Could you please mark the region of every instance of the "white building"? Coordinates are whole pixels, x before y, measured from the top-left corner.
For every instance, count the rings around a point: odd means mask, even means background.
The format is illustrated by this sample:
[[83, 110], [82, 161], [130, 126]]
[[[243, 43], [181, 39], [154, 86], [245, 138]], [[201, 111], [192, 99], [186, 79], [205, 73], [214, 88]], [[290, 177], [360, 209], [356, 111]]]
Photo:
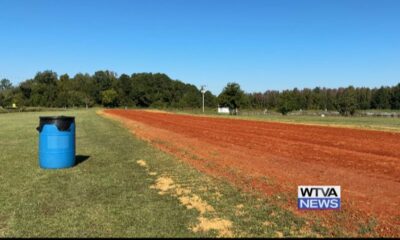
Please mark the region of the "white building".
[[227, 114], [231, 113], [230, 112], [229, 108], [227, 107], [219, 107], [218, 105], [218, 113]]

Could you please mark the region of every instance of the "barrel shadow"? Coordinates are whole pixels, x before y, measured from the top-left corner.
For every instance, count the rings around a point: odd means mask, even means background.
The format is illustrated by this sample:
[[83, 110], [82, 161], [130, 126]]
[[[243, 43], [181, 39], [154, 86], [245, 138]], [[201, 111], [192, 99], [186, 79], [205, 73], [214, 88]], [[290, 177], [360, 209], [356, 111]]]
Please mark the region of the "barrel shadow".
[[76, 166], [84, 162], [90, 158], [90, 156], [84, 155], [76, 155], [75, 160], [75, 166]]

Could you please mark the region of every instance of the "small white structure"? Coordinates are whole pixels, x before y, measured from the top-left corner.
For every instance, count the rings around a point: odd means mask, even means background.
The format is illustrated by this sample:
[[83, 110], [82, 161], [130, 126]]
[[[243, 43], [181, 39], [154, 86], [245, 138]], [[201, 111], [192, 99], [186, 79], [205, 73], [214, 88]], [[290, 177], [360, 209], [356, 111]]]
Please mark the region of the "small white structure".
[[229, 108], [227, 107], [218, 107], [218, 113], [227, 114], [231, 113], [230, 112]]

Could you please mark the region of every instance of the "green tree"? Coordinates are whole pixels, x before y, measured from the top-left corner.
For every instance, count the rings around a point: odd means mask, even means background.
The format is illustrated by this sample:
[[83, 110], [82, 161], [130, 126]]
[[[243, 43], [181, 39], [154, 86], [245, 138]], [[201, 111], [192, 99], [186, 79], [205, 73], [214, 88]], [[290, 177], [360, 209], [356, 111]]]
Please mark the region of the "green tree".
[[49, 70], [37, 73], [31, 85], [31, 90], [32, 90], [30, 98], [31, 100], [31, 104], [35, 106], [44, 106], [51, 107], [55, 106], [55, 102], [57, 94], [57, 84], [58, 78], [56, 73]]
[[6, 90], [12, 89], [12, 84], [10, 80], [4, 78], [4, 80], [3, 78], [0, 82], [0, 92]]
[[19, 89], [20, 94], [21, 92], [22, 97], [23, 105], [30, 106], [32, 105], [31, 99], [32, 91], [33, 91], [32, 88], [33, 83], [34, 83], [32, 79], [28, 80], [27, 80], [21, 83], [20, 82]]
[[400, 82], [397, 86], [393, 87], [392, 92], [390, 103], [392, 109], [400, 109]]
[[83, 104], [86, 108], [91, 107], [95, 104], [95, 100], [97, 95], [98, 95], [97, 90], [97, 88], [93, 78], [88, 74], [85, 74], [79, 73], [74, 76], [72, 83], [74, 89], [81, 92], [82, 100]]
[[57, 81], [57, 92], [58, 92], [57, 96], [56, 105], [60, 107], [66, 107], [70, 105], [70, 92], [71, 88], [70, 83], [70, 79], [67, 73], [63, 75], [61, 75], [59, 81]]
[[0, 82], [0, 106], [5, 107], [10, 105], [12, 100], [12, 89], [13, 89], [11, 81], [7, 79], [2, 79]]
[[274, 109], [278, 106], [279, 96], [279, 91], [265, 91], [263, 95], [265, 96], [266, 108], [269, 109]]
[[265, 95], [259, 92], [255, 92], [257, 93], [253, 93], [247, 94], [247, 96], [249, 100], [249, 104], [251, 108], [260, 109], [264, 109], [266, 106], [266, 99]]
[[357, 103], [358, 109], [367, 110], [365, 109], [370, 109], [371, 105], [371, 92], [369, 88], [357, 88], [356, 91]]
[[335, 104], [336, 100], [337, 90], [335, 89], [326, 89], [326, 109], [329, 110], [334, 110], [336, 109]]
[[305, 100], [304, 99], [302, 95], [301, 91], [300, 91], [296, 88], [295, 88], [291, 91], [288, 92], [290, 93], [289, 95], [290, 105], [292, 109], [291, 111], [297, 109], [302, 109], [303, 104], [301, 103]]
[[5, 107], [11, 106], [13, 102], [13, 89], [11, 89], [7, 88], [7, 89], [0, 91], [0, 106]]
[[200, 108], [202, 105], [202, 96], [201, 92], [194, 86], [192, 85], [187, 87], [180, 101], [179, 107], [185, 107]]
[[94, 97], [97, 103], [101, 103], [102, 99], [100, 94], [102, 91], [109, 90], [115, 86], [116, 85], [117, 77], [116, 73], [111, 71], [105, 70], [107, 71], [98, 71], [93, 75], [94, 85], [92, 86], [95, 91], [92, 93], [94, 93]]
[[130, 106], [134, 105], [134, 103], [130, 96], [133, 88], [132, 84], [132, 80], [129, 75], [123, 74], [118, 78], [118, 85], [117, 83], [118, 89], [118, 91], [121, 105], [126, 106]]
[[143, 73], [139, 73], [141, 74], [132, 74], [131, 78], [132, 80], [132, 90], [130, 93], [130, 97], [134, 102], [136, 106], [143, 107], [148, 107], [152, 104], [152, 99], [151, 95], [152, 95], [149, 85], [149, 83], [148, 79], [150, 78], [149, 74]]
[[204, 95], [204, 99], [205, 105], [206, 107], [215, 108], [217, 105], [217, 97], [210, 92], [211, 91], [206, 91]]
[[382, 87], [376, 90], [375, 90], [372, 96], [371, 106], [376, 109], [389, 109], [390, 107], [390, 101], [391, 95], [390, 88], [388, 87]]
[[107, 107], [114, 107], [118, 105], [118, 93], [113, 89], [110, 89], [103, 91], [100, 93], [101, 99], [102, 104]]
[[1, 99], [0, 106], [4, 107], [8, 107], [12, 105], [13, 101], [13, 93], [11, 89], [7, 89], [9, 90], [5, 90], [0, 93], [1, 97]]
[[346, 116], [350, 115], [354, 115], [355, 112], [357, 108], [357, 105], [356, 92], [353, 86], [349, 86], [348, 88], [344, 89], [339, 89], [337, 96], [337, 100], [335, 105], [340, 114]]
[[284, 90], [279, 96], [278, 106], [277, 111], [284, 115], [285, 115], [290, 112], [298, 109], [298, 106], [296, 102], [296, 95], [294, 95], [292, 91], [288, 90]]
[[241, 90], [240, 85], [236, 83], [228, 83], [221, 93], [218, 97], [218, 101], [219, 105], [224, 107], [228, 107], [232, 110], [238, 109], [247, 104], [247, 100], [243, 90]]

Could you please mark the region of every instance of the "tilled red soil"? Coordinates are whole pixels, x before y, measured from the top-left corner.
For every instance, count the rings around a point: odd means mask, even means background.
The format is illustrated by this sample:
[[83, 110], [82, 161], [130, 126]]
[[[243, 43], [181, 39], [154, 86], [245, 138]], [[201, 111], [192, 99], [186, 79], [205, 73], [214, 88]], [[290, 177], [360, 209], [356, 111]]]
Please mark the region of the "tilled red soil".
[[[286, 206], [298, 214], [310, 214], [332, 217], [336, 215], [336, 222], [341, 221], [350, 228], [357, 228], [351, 224], [361, 219], [377, 218], [379, 223], [377, 229], [379, 235], [400, 236], [400, 133], [344, 128], [243, 120], [205, 117], [133, 110], [104, 110], [106, 114], [122, 119], [136, 135], [149, 141], [161, 149], [178, 156], [203, 172], [224, 178], [247, 189], [254, 189], [276, 196], [285, 196]], [[301, 212], [296, 209], [297, 185], [340, 185], [342, 189], [342, 210], [347, 216], [332, 211], [308, 213]]]

